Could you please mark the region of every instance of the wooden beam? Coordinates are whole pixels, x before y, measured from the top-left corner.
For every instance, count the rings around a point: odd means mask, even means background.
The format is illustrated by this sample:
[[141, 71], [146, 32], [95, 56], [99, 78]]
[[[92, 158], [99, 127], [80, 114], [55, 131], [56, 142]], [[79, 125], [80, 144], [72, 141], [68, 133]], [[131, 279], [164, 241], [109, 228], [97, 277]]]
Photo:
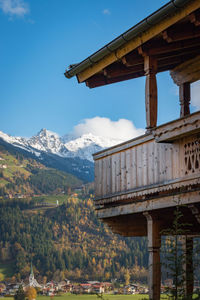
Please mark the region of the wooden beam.
[[185, 82], [179, 86], [179, 97], [181, 109], [180, 110], [180, 117], [182, 117], [186, 116], [190, 114], [190, 84], [189, 82]]
[[157, 199], [153, 199], [145, 201], [135, 201], [134, 203], [116, 206], [115, 207], [113, 203], [113, 206], [108, 208], [102, 208], [97, 211], [97, 214], [100, 219], [104, 219], [121, 215], [125, 215], [133, 213], [141, 213], [144, 211], [149, 211], [166, 208], [166, 206], [169, 207], [175, 207], [177, 202], [181, 204], [179, 205], [187, 205], [196, 203], [200, 203], [199, 191], [200, 189], [198, 191], [194, 191], [176, 195], [171, 195], [167, 196]]
[[145, 54], [151, 56], [153, 55], [154, 56], [161, 54], [163, 54], [176, 51], [181, 50], [192, 48], [200, 46], [200, 38], [198, 37], [193, 39], [187, 40], [179, 41], [168, 44], [163, 40], [157, 41], [149, 42], [141, 46], [140, 47]]
[[144, 61], [143, 57], [140, 56], [136, 53], [131, 53], [131, 55], [124, 56], [121, 61], [122, 61], [123, 64], [127, 67], [135, 66], [136, 65], [140, 65], [144, 63]]
[[[137, 73], [143, 71], [144, 67], [144, 59], [141, 58], [141, 61], [131, 66], [127, 67], [127, 66], [120, 63], [115, 63], [108, 67], [104, 69], [104, 74], [107, 78], [111, 78], [125, 75], [130, 74]], [[194, 50], [196, 51], [191, 53], [184, 55], [184, 53], [180, 53], [170, 57], [164, 57], [162, 54], [158, 61], [157, 73], [163, 71], [163, 66], [165, 70], [170, 69], [170, 68], [173, 64], [174, 66], [179, 64], [193, 57], [194, 53], [196, 54], [198, 50]], [[130, 64], [130, 60], [125, 58], [129, 65], [134, 62], [131, 59], [131, 63]], [[169, 68], [166, 67], [169, 66]]]
[[[168, 52], [159, 54], [155, 54], [154, 57], [157, 59], [158, 63], [158, 67], [164, 65], [174, 62], [176, 63], [176, 59], [178, 63], [179, 63], [195, 56], [199, 54], [199, 50], [198, 47], [193, 47], [195, 48], [185, 48], [178, 50]], [[122, 59], [123, 64], [127, 67], [132, 67], [138, 65], [142, 65], [144, 62], [144, 58], [134, 53], [131, 53], [127, 55]], [[200, 45], [200, 38], [199, 40], [199, 47]]]
[[81, 82], [85, 81], [89, 78], [103, 69], [107, 66], [120, 59], [128, 53], [135, 49], [144, 43], [156, 36], [161, 32], [165, 30], [169, 27], [182, 19], [197, 9], [200, 8], [200, 1], [198, 0], [192, 0], [194, 1], [188, 3], [184, 8], [179, 10], [173, 15], [163, 19], [160, 22], [153, 26], [148, 30], [142, 33], [138, 36], [137, 36], [118, 49], [116, 51], [109, 54], [101, 60], [96, 63], [77, 75], [78, 81]]
[[191, 14], [190, 13], [189, 19], [190, 17], [190, 22], [194, 24], [196, 26], [200, 26], [200, 12], [196, 12]]
[[173, 40], [169, 35], [168, 31], [166, 30], [162, 32], [163, 39], [169, 43], [173, 41]]
[[[125, 68], [127, 67], [126, 66], [119, 63], [118, 63], [105, 68], [103, 73], [100, 73], [93, 76], [86, 81], [86, 85], [91, 88], [97, 87], [122, 81], [132, 79], [146, 75], [143, 68], [143, 64], [140, 65], [138, 64], [134, 66]], [[190, 54], [181, 56], [177, 56], [166, 58], [161, 58], [158, 60], [157, 67], [157, 73], [165, 71], [174, 69], [176, 66], [181, 64], [184, 60], [188, 60], [189, 59], [194, 55], [197, 53], [192, 51]], [[126, 60], [129, 61], [129, 58]]]
[[144, 67], [146, 78], [145, 91], [145, 95], [146, 115], [146, 124], [147, 132], [150, 132], [157, 124], [157, 83], [156, 78], [157, 66], [157, 62], [153, 57], [147, 56], [144, 59]]
[[160, 254], [161, 241], [160, 228], [160, 222], [151, 214], [147, 212], [144, 212], [144, 216], [146, 217], [147, 221], [148, 246], [149, 256], [148, 270], [149, 272], [148, 276], [149, 294], [149, 299], [152, 300], [160, 300], [160, 295], [161, 275]]
[[[112, 78], [107, 78], [106, 76], [102, 75], [96, 75], [87, 80], [86, 81], [86, 86], [88, 86], [90, 88], [100, 87], [101, 86], [114, 83], [123, 81], [144, 76], [144, 69], [143, 71], [125, 75]], [[99, 78], [96, 78], [97, 77]]]
[[181, 85], [184, 83], [189, 82], [191, 83], [196, 81], [200, 79], [200, 54], [192, 59], [188, 60], [189, 61], [184, 62], [173, 69], [170, 73], [171, 76], [173, 80], [176, 84], [180, 86]]
[[196, 112], [192, 114], [181, 119], [175, 120], [168, 123], [160, 126], [155, 129], [154, 133], [154, 137], [157, 143], [158, 142], [165, 143], [169, 143], [187, 137], [200, 133], [200, 112]]
[[169, 43], [186, 40], [192, 39], [196, 38], [200, 36], [200, 27], [198, 27], [194, 25], [191, 23], [187, 23], [185, 24], [180, 24], [173, 26], [162, 32], [163, 39], [165, 40]]
[[[116, 63], [104, 69], [104, 76], [106, 76], [108, 78], [117, 77], [129, 74], [141, 72], [144, 70], [143, 64], [141, 65], [136, 65], [133, 67], [127, 67], [124, 65], [120, 63]], [[143, 62], [144, 64], [144, 61]]]

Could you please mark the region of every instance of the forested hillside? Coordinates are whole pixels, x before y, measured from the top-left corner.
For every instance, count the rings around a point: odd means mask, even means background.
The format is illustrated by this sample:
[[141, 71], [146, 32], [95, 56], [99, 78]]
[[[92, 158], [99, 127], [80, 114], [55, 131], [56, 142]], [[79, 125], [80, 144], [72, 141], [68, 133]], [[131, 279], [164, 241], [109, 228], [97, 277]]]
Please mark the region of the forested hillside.
[[53, 169], [48, 168], [39, 162], [21, 153], [13, 147], [9, 151], [2, 145], [0, 145], [0, 196], [6, 196], [13, 197], [17, 195], [18, 197], [29, 196], [44, 194], [54, 193], [60, 191], [66, 192], [70, 186], [70, 188], [80, 186], [82, 183], [82, 181], [72, 175], [65, 172], [60, 171]]
[[109, 280], [113, 278], [124, 280], [128, 278], [137, 278], [146, 281], [147, 254], [146, 239], [140, 238], [124, 238], [114, 234], [101, 222], [97, 218], [93, 206], [93, 188], [92, 184], [83, 185], [81, 181], [72, 175], [53, 169], [48, 168], [32, 158], [26, 156], [14, 149], [9, 150], [1, 145], [0, 152], [0, 264], [12, 266], [12, 276], [19, 278], [26, 278], [30, 271], [30, 262], [32, 261], [35, 268], [35, 274], [41, 282], [50, 279], [60, 280], [64, 278], [79, 280], [95, 279], [102, 280]]
[[108, 280], [112, 278], [120, 278], [124, 281], [124, 276], [130, 276], [144, 280], [146, 279], [146, 270], [142, 266], [147, 267], [147, 261], [146, 240], [142, 238], [125, 238], [112, 234], [110, 230], [97, 219], [93, 207], [92, 198], [84, 197], [71, 196], [66, 199], [65, 203], [57, 207], [43, 210], [38, 208], [34, 210], [31, 207], [32, 203], [28, 204], [25, 200], [9, 201], [1, 201], [0, 208], [1, 219], [0, 220], [0, 237], [1, 243], [0, 247], [1, 251], [0, 256], [1, 261], [13, 261], [15, 276], [24, 278], [28, 275], [31, 259], [36, 269], [36, 273], [43, 277], [53, 278], [57, 280], [61, 279], [65, 277], [82, 280], [91, 279]]

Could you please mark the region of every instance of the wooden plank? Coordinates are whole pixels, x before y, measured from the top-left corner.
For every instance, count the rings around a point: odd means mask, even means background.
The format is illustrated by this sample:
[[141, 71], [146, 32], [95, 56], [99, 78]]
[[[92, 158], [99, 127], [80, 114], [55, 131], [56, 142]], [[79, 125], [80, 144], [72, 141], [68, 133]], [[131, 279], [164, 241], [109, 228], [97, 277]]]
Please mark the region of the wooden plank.
[[151, 211], [159, 209], [163, 209], [168, 207], [175, 207], [178, 203], [181, 205], [186, 205], [196, 203], [200, 203], [199, 191], [193, 191], [191, 192], [185, 193], [173, 196], [168, 196], [154, 200], [154, 199], [146, 201], [140, 202], [136, 202], [129, 204], [116, 206], [114, 207], [103, 209], [98, 210], [97, 213], [98, 217], [101, 219], [107, 218], [124, 215], [128, 214], [128, 215], [136, 213], [142, 213], [145, 211]]
[[115, 193], [117, 191], [116, 188], [116, 154], [115, 154], [111, 156], [112, 162], [111, 164], [112, 168], [112, 176], [111, 174], [112, 178], [112, 193]]
[[138, 183], [137, 176], [137, 147], [133, 147], [131, 150], [132, 158], [131, 163], [132, 169], [131, 173], [132, 181], [132, 188], [133, 188], [137, 187]]
[[126, 174], [126, 151], [122, 152], [121, 153], [121, 191], [125, 191], [127, 189]]
[[183, 164], [180, 164], [180, 148], [179, 143], [174, 143], [173, 146], [173, 177], [174, 179], [182, 177], [180, 175], [180, 166]]
[[189, 82], [191, 83], [196, 81], [200, 79], [200, 55], [196, 56], [196, 57], [186, 61], [176, 67], [172, 70], [171, 70], [170, 74], [175, 84], [176, 84], [180, 86], [185, 83]]
[[123, 143], [109, 148], [104, 150], [100, 151], [93, 155], [94, 159], [94, 160], [102, 158], [106, 156], [111, 155], [118, 152], [125, 151], [125, 150], [133, 147], [137, 145], [139, 145], [151, 140], [154, 140], [154, 138], [152, 134], [145, 134], [141, 136], [140, 136], [128, 141]]
[[155, 148], [154, 151], [155, 155], [153, 156], [155, 157], [154, 162], [155, 167], [154, 170], [154, 177], [155, 181], [153, 182], [157, 183], [160, 182], [160, 176], [159, 172], [160, 168], [160, 153], [159, 148], [160, 150], [160, 146], [161, 145], [157, 144], [154, 143]]
[[109, 156], [105, 159], [107, 159], [107, 184], [106, 193], [109, 194], [112, 192], [112, 181], [111, 166], [111, 156]]
[[126, 152], [126, 172], [127, 188], [128, 190], [132, 188], [132, 175], [131, 177], [132, 169], [132, 164], [131, 153], [131, 149], [127, 149]]
[[99, 201], [99, 203], [106, 203], [119, 201], [128, 199], [129, 198], [135, 198], [135, 200], [138, 196], [141, 200], [141, 196], [151, 195], [155, 194], [155, 198], [159, 198], [159, 193], [165, 192], [169, 191], [169, 193], [178, 189], [181, 188], [185, 191], [186, 191], [188, 187], [194, 186], [200, 186], [200, 181], [199, 172], [195, 173], [193, 173], [188, 175], [184, 177], [180, 177], [166, 181], [149, 185], [150, 186], [143, 186], [137, 187], [133, 189], [116, 193], [116, 194], [107, 195], [104, 197], [96, 198], [94, 199]]
[[148, 157], [147, 155], [148, 159], [147, 161], [148, 167], [148, 180], [147, 184], [149, 185], [155, 183], [155, 175], [154, 177], [155, 169], [155, 150], [154, 143], [152, 142], [147, 144], [148, 148]]
[[148, 158], [149, 160], [148, 153], [148, 146], [147, 144], [143, 144], [142, 147], [142, 157], [143, 165], [142, 169], [143, 177], [142, 175], [143, 179], [143, 184], [144, 186], [148, 185]]
[[95, 194], [97, 197], [101, 195], [99, 191], [99, 186], [98, 182], [99, 178], [99, 161], [98, 161], [94, 162], [95, 180], [94, 183]]
[[142, 145], [140, 146], [138, 146], [137, 149], [136, 163], [137, 173], [137, 186], [139, 187], [143, 185], [143, 160]]
[[[179, 162], [180, 168], [180, 169], [178, 173], [179, 174], [175, 174], [178, 176], [183, 177], [186, 175], [187, 167], [186, 169], [185, 154], [185, 149], [184, 145], [188, 143], [189, 138], [184, 138], [179, 141], [180, 146], [179, 144], [179, 156], [176, 158], [179, 159], [180, 163]], [[176, 145], [175, 145], [176, 147], [178, 146]]]
[[117, 160], [116, 161], [116, 190], [118, 193], [121, 189], [121, 167], [120, 169], [121, 165], [121, 153], [117, 153], [116, 156]]
[[165, 146], [166, 150], [166, 180], [169, 180], [173, 178], [173, 157], [172, 153], [173, 149], [173, 145], [169, 144], [171, 145], [167, 145]]
[[156, 25], [150, 27], [150, 29], [142, 33], [141, 32], [139, 36], [137, 36], [115, 51], [104, 57], [93, 65], [78, 74], [77, 77], [79, 82], [83, 82], [84, 81], [95, 74], [99, 72], [112, 63], [118, 60], [147, 41], [154, 37], [172, 25], [179, 21], [187, 15], [188, 15], [200, 7], [200, 3], [199, 0], [194, 0], [194, 1], [187, 4], [184, 8], [177, 11], [178, 12], [173, 15], [162, 19], [158, 24], [154, 24]]
[[103, 164], [102, 160], [99, 160], [98, 169], [98, 182], [97, 180], [99, 194], [102, 195], [103, 195], [103, 187], [102, 183], [103, 177]]
[[165, 156], [163, 144], [160, 144], [158, 149], [159, 153], [159, 182], [163, 182], [165, 177], [164, 177], [165, 161]]
[[183, 118], [175, 120], [157, 127], [153, 132], [156, 142], [170, 142], [175, 141], [182, 138], [183, 137], [190, 136], [192, 135], [200, 132], [200, 111], [199, 111]]
[[105, 157], [103, 160], [102, 158], [102, 195], [107, 195], [106, 186], [107, 188], [107, 161]]

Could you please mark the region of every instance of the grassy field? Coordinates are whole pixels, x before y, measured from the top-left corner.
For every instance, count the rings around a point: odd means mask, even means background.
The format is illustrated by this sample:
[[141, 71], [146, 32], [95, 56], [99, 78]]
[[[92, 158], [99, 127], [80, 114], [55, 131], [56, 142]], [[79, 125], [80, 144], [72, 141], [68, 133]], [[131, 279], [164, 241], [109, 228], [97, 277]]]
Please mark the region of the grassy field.
[[64, 204], [62, 203], [67, 202], [68, 196], [69, 195], [46, 195], [42, 196], [34, 197], [31, 199], [38, 201], [43, 201], [49, 203], [56, 204], [57, 199], [59, 202], [59, 204]]
[[3, 279], [7, 277], [11, 277], [13, 274], [14, 273], [13, 268], [13, 264], [11, 261], [10, 263], [6, 262], [7, 263], [0, 263], [0, 272], [3, 276]]
[[[95, 295], [82, 295], [64, 294], [66, 295], [50, 297], [51, 296], [39, 296], [38, 295], [37, 300], [99, 300], [100, 298]], [[148, 299], [148, 296], [146, 295], [107, 295], [107, 294], [103, 296], [103, 300], [137, 300]], [[5, 300], [12, 300], [14, 299], [10, 297], [6, 297]]]

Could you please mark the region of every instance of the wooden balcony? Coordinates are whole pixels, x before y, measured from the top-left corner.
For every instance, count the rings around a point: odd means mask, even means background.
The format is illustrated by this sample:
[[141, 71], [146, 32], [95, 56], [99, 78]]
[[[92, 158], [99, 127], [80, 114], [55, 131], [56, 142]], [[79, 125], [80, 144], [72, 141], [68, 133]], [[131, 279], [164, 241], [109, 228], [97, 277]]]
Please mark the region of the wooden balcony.
[[[158, 127], [150, 134], [145, 135], [97, 153], [94, 155], [95, 165], [95, 203], [98, 215], [102, 219], [110, 225], [114, 231], [124, 235], [145, 235], [145, 232], [139, 230], [139, 223], [146, 223], [143, 213], [148, 211], [168, 209], [178, 204], [191, 204], [200, 202], [199, 189], [200, 191], [200, 111], [188, 116], [163, 125]], [[135, 230], [128, 231], [122, 228], [124, 220], [116, 222], [115, 217], [124, 217], [128, 222], [128, 218], [131, 214], [135, 214]], [[146, 227], [142, 226], [143, 230]]]

